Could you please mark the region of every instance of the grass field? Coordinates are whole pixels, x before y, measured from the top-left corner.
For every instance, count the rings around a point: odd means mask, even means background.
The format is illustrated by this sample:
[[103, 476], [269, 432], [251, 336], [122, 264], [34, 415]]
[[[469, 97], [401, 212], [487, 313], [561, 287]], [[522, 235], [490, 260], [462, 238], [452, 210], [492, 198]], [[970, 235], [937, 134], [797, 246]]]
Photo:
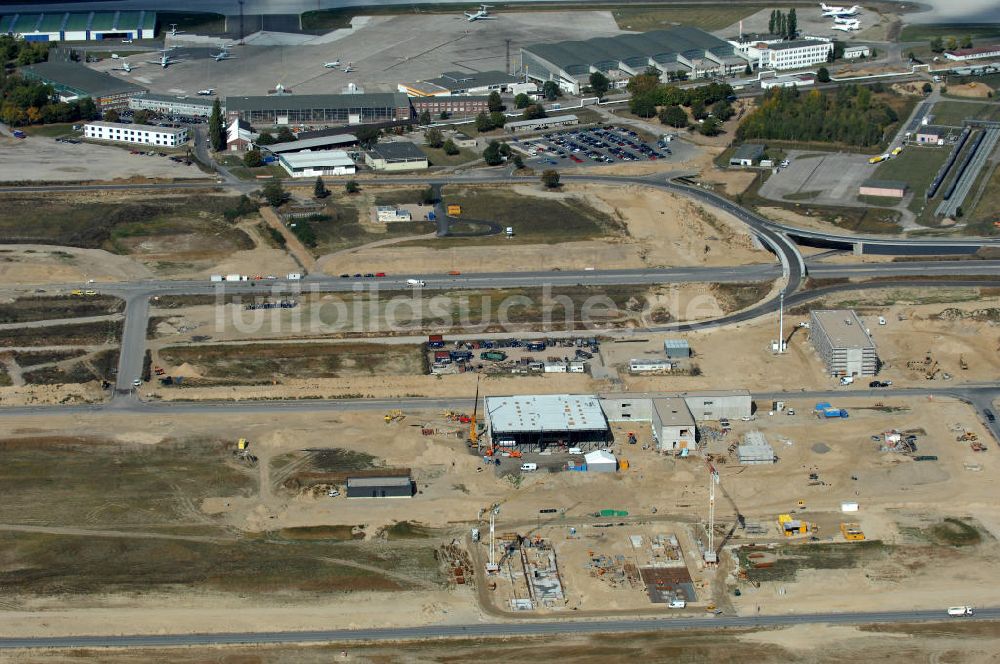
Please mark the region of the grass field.
[[462, 218], [494, 222], [514, 228], [515, 235], [512, 239], [501, 236], [441, 239], [432, 241], [433, 245], [448, 244], [493, 244], [499, 242], [521, 244], [551, 244], [608, 237], [621, 238], [627, 233], [623, 224], [609, 215], [595, 209], [581, 199], [560, 200], [520, 195], [500, 189], [448, 186], [441, 191], [445, 204], [458, 204], [462, 206]]
[[34, 243], [105, 249], [118, 253], [136, 253], [144, 240], [151, 239], [163, 244], [165, 252], [179, 246], [176, 236], [185, 235], [188, 246], [194, 251], [217, 253], [252, 248], [252, 242], [246, 234], [223, 220], [222, 213], [236, 206], [237, 196], [160, 196], [154, 200], [144, 196], [124, 199], [116, 202], [77, 201], [72, 195], [46, 195], [14, 194], [0, 197], [0, 243]]
[[113, 381], [119, 358], [119, 353], [117, 349], [109, 349], [96, 353], [92, 356], [71, 364], [64, 368], [54, 367], [47, 367], [22, 373], [23, 378], [27, 384], [40, 385], [75, 384], [104, 380]]
[[77, 318], [118, 313], [124, 310], [124, 303], [121, 299], [111, 296], [99, 295], [93, 296], [35, 297], [37, 296], [20, 297], [9, 303], [0, 303], [0, 323], [16, 323], [69, 318]]
[[949, 150], [945, 148], [925, 148], [909, 147], [901, 154], [879, 164], [871, 179], [906, 181], [913, 195], [909, 207], [912, 211], [917, 212], [924, 206], [927, 188], [948, 156]]
[[934, 125], [940, 125], [961, 127], [963, 122], [967, 118], [982, 120], [1000, 120], [1000, 103], [981, 102], [983, 103], [974, 102], [970, 103], [954, 101], [943, 101], [935, 104], [932, 111]]
[[[930, 23], [907, 24], [902, 30], [899, 40], [905, 42], [929, 41], [936, 37], [946, 38], [953, 37], [959, 40], [965, 36], [970, 36], [973, 40], [975, 46], [993, 43], [1000, 38], [1000, 23], [967, 23], [954, 24], [942, 23], [938, 24]], [[975, 44], [981, 40], [984, 44]]]
[[619, 28], [624, 30], [645, 31], [664, 29], [677, 25], [683, 25], [695, 27], [708, 31], [718, 30], [734, 24], [763, 9], [771, 9], [771, 5], [749, 5], [739, 4], [697, 5], [671, 4], [667, 6], [631, 6], [616, 8], [613, 12], [613, 16]]
[[[1000, 221], [1000, 167], [994, 167], [993, 171], [981, 176], [988, 179], [982, 195], [976, 203], [971, 212], [967, 214], [966, 222], [972, 232], [988, 235], [1000, 234], [1000, 227], [994, 225]], [[976, 192], [978, 188], [974, 187], [972, 191]], [[987, 166], [983, 171], [989, 171]]]
[[81, 132], [74, 132], [72, 128], [75, 123], [56, 123], [52, 124], [27, 126], [22, 128], [25, 133], [31, 136], [37, 136], [53, 138], [75, 134], [79, 134]]
[[342, 344], [303, 343], [279, 345], [275, 344], [175, 346], [162, 349], [159, 356], [164, 362], [174, 364], [190, 363], [202, 370], [204, 378], [184, 381], [193, 385], [221, 382], [228, 384], [268, 384], [284, 378], [331, 378], [355, 375], [418, 375], [426, 372], [420, 347], [415, 345]]
[[225, 32], [225, 16], [217, 13], [181, 12], [171, 12], [157, 11], [157, 21], [160, 31], [169, 32], [171, 24], [176, 24], [178, 32], [184, 32], [204, 34], [220, 34]]
[[120, 339], [123, 322], [119, 321], [102, 321], [79, 324], [70, 324], [32, 328], [20, 328], [5, 330], [0, 336], [0, 347], [59, 346], [95, 345], [109, 343], [117, 343]]
[[[777, 559], [772, 566], [758, 569], [753, 568], [747, 569], [748, 577], [756, 581], [792, 581], [799, 570], [825, 570], [854, 568], [871, 561], [881, 560], [891, 553], [892, 547], [875, 540], [859, 542], [779, 546], [776, 551]], [[754, 549], [740, 548], [738, 552], [742, 568], [747, 568], [747, 554], [752, 553]]]
[[435, 149], [421, 144], [420, 148], [427, 156], [432, 167], [437, 166], [454, 166], [478, 160], [481, 156], [474, 151], [462, 147], [457, 155], [447, 155], [443, 149]]
[[87, 351], [80, 349], [72, 350], [46, 351], [27, 351], [15, 352], [11, 354], [15, 362], [22, 367], [27, 367], [50, 363], [59, 362], [78, 357], [87, 353]]

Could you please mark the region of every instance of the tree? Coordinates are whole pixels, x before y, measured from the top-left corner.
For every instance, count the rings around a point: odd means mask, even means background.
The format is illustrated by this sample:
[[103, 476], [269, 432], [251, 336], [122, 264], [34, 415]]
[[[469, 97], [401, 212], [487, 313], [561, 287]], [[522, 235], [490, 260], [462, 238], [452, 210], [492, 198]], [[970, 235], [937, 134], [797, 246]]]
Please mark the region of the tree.
[[769, 20], [768, 27], [768, 33], [772, 35], [776, 33], [776, 23], [777, 21], [776, 16], [778, 10], [772, 10]]
[[257, 136], [259, 137], [255, 141], [257, 145], [265, 146], [270, 145], [277, 143], [277, 141], [271, 133], [267, 131], [263, 131]]
[[560, 187], [560, 174], [555, 170], [550, 169], [544, 171], [541, 176], [541, 181], [546, 188], [553, 189]]
[[699, 127], [699, 132], [706, 136], [714, 136], [721, 133], [721, 124], [715, 117], [707, 117]]
[[137, 110], [133, 113], [132, 121], [137, 124], [148, 124], [153, 119], [154, 115], [150, 110], [141, 109]]
[[546, 81], [543, 85], [542, 92], [546, 100], [553, 101], [562, 95], [562, 92], [557, 83], [553, 81]]
[[362, 125], [353, 132], [358, 140], [360, 146], [365, 149], [370, 149], [377, 144], [381, 133], [379, 129], [374, 127]]
[[492, 166], [500, 165], [503, 161], [503, 158], [500, 153], [500, 146], [499, 142], [494, 140], [490, 142], [486, 149], [484, 151], [483, 156], [486, 164]]
[[111, 109], [104, 111], [103, 116], [104, 120], [110, 122], [120, 122], [120, 115], [118, 111], [114, 109]]
[[270, 206], [274, 207], [278, 207], [286, 201], [288, 196], [281, 183], [280, 180], [271, 180], [264, 185], [262, 193], [263, 198], [267, 201]]
[[598, 98], [603, 98], [610, 88], [611, 82], [601, 71], [595, 71], [590, 74], [589, 79], [589, 83], [591, 88]]
[[700, 120], [704, 119], [709, 115], [705, 107], [705, 102], [701, 99], [694, 99], [690, 105], [691, 116], [696, 120]]
[[485, 112], [480, 112], [475, 119], [475, 125], [477, 130], [481, 133], [491, 131], [494, 127], [489, 115]]
[[793, 6], [789, 11], [787, 19], [787, 28], [786, 37], [789, 39], [794, 39], [797, 34], [797, 21], [796, 10]]
[[874, 59], [876, 58], [878, 54], [876, 49], [871, 47], [869, 57], [870, 59]]
[[523, 159], [520, 154], [513, 157], [513, 164], [516, 169], [520, 170], [524, 168], [524, 164]]
[[950, 35], [945, 42], [946, 50], [954, 50], [958, 48], [958, 43], [956, 38]]
[[98, 112], [94, 101], [89, 97], [85, 97], [79, 101], [79, 114], [81, 120], [92, 120], [98, 116]]
[[748, 76], [753, 74], [752, 73], [752, 69], [750, 63], [747, 63], [744, 69], [744, 75]]
[[500, 112], [504, 110], [502, 100], [498, 91], [492, 91], [489, 95], [487, 100], [488, 110], [492, 113]]
[[932, 52], [939, 53], [944, 51], [943, 39], [941, 37], [935, 37], [930, 40], [930, 48]]
[[927, 82], [925, 82], [922, 87], [922, 92], [926, 95], [930, 94], [933, 90], [931, 83]]
[[656, 101], [652, 94], [645, 94], [643, 95], [633, 96], [629, 101], [629, 107], [631, 112], [640, 117], [646, 118], [653, 117], [656, 113]]
[[436, 197], [434, 189], [432, 186], [428, 186], [421, 191], [421, 202], [425, 204], [432, 204], [436, 201]]
[[660, 79], [658, 69], [656, 74], [648, 72], [631, 77], [625, 89], [633, 95], [647, 94], [653, 92], [659, 87]]
[[279, 143], [296, 141], [298, 139], [296, 137], [289, 127], [285, 126], [280, 128], [278, 133], [276, 137]]
[[779, 11], [778, 15], [777, 26], [777, 34], [783, 36], [787, 34], [787, 19], [785, 15]]
[[659, 119], [662, 124], [671, 126], [677, 128], [682, 128], [688, 126], [688, 117], [685, 111], [679, 105], [672, 105], [664, 108], [659, 115]]
[[506, 122], [506, 117], [502, 111], [498, 111], [490, 113], [490, 121], [494, 128], [499, 128], [504, 126]]
[[531, 104], [531, 99], [526, 93], [520, 93], [514, 97], [514, 104], [516, 109], [522, 109]]
[[314, 187], [314, 198], [321, 199], [328, 197], [330, 193], [322, 179], [322, 177], [318, 176], [315, 182]]
[[541, 104], [532, 104], [525, 108], [522, 117], [526, 120], [533, 120], [547, 117], [547, 114], [544, 108]]
[[217, 152], [224, 150], [226, 146], [226, 132], [221, 112], [221, 102], [217, 97], [213, 103], [212, 109], [209, 120], [208, 131], [209, 142], [212, 149]]
[[259, 149], [254, 148], [246, 152], [243, 158], [244, 165], [249, 168], [256, 168], [263, 165], [262, 155]]
[[722, 122], [729, 120], [736, 113], [728, 101], [723, 99], [716, 102], [712, 107], [712, 115]]
[[419, 118], [419, 124], [426, 126], [431, 123], [431, 115], [429, 111], [425, 109], [420, 113]]
[[830, 82], [830, 75], [829, 70], [825, 67], [820, 67], [817, 71], [817, 80], [822, 83]]
[[498, 149], [501, 156], [505, 158], [509, 158], [512, 154], [512, 150], [510, 146], [505, 142], [501, 142]]
[[350, 194], [354, 194], [360, 192], [360, 187], [358, 183], [354, 180], [348, 180], [345, 184], [345, 189], [346, 193]]
[[446, 120], [450, 118], [450, 113], [447, 111], [442, 111], [440, 114], [439, 119], [444, 120]]
[[443, 150], [446, 155], [456, 155], [460, 153], [460, 150], [453, 140], [449, 138], [443, 144]]
[[961, 38], [961, 42], [960, 44], [961, 48], [965, 49], [973, 47], [973, 41], [971, 35], [966, 35]]
[[435, 148], [440, 148], [444, 145], [444, 140], [442, 132], [439, 128], [433, 127], [425, 131], [424, 135], [425, 143], [428, 147]]

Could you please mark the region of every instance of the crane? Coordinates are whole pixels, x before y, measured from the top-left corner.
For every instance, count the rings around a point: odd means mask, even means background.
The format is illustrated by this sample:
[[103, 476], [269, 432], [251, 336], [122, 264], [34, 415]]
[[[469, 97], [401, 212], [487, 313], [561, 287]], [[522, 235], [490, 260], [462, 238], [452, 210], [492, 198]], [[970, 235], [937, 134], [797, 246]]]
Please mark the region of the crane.
[[469, 443], [470, 447], [474, 445], [478, 447], [477, 415], [479, 395], [479, 378], [477, 375], [477, 380], [476, 393], [473, 413], [470, 420], [470, 424]]
[[719, 473], [712, 463], [708, 462], [709, 476], [709, 506], [708, 531], [708, 539], [706, 548], [704, 552], [704, 560], [706, 564], [712, 566], [716, 565], [718, 561], [718, 557], [714, 547], [715, 504], [715, 486], [720, 483]]

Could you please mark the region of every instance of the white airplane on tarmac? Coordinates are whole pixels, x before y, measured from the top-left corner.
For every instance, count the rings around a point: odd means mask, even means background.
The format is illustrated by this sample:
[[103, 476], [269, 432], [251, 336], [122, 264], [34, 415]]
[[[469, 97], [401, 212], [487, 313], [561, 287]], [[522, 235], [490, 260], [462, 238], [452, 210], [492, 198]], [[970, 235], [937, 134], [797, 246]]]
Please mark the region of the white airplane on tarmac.
[[479, 10], [474, 13], [466, 12], [464, 14], [468, 22], [473, 22], [479, 20], [493, 20], [498, 17], [490, 16], [488, 10], [492, 6], [484, 4], [479, 4]]
[[228, 52], [229, 45], [225, 45], [221, 47], [220, 53], [215, 54], [211, 54], [211, 57], [217, 62], [237, 57]]
[[856, 18], [844, 17], [834, 17], [834, 24], [855, 24], [860, 22], [860, 20]]
[[326, 68], [336, 68], [340, 66], [340, 61], [341, 60], [337, 59], [336, 60], [329, 62], [325, 63], [323, 66]]
[[181, 62], [183, 60], [172, 59], [170, 56], [174, 48], [169, 48], [160, 50], [161, 55], [159, 60], [153, 61], [147, 61], [151, 64], [157, 64], [166, 69], [169, 65]]
[[847, 8], [839, 6], [828, 6], [824, 3], [821, 3], [821, 7], [823, 11], [822, 16], [825, 17], [836, 17], [855, 16], [860, 12], [861, 7], [857, 5]]
[[831, 29], [846, 32], [850, 32], [857, 31], [861, 29], [860, 22], [855, 20], [854, 22], [842, 23], [838, 23], [831, 26]]
[[197, 91], [197, 94], [201, 96], [210, 96], [214, 95], [215, 90], [211, 88], [207, 88], [209, 89], [205, 89]]
[[353, 63], [349, 62], [346, 67], [345, 67], [341, 70], [345, 73], [351, 73], [353, 70]]
[[126, 73], [131, 72], [133, 67], [126, 61], [122, 60], [122, 67], [114, 69], [117, 71], [122, 71]]

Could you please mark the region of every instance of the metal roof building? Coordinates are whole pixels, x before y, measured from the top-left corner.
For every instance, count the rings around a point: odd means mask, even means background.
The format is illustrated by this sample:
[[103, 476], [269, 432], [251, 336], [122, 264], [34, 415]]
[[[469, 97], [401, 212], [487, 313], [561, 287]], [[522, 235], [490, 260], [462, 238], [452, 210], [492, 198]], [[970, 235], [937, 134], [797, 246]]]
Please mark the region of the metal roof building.
[[351, 134], [335, 134], [337, 135], [322, 136], [272, 144], [272, 145], [260, 146], [265, 150], [273, 154], [277, 154], [289, 152], [298, 152], [323, 148], [337, 148], [356, 144], [358, 141], [357, 137]]
[[412, 114], [409, 99], [403, 93], [366, 93], [362, 94], [298, 95], [234, 96], [226, 97], [226, 111], [228, 119], [238, 117], [254, 124], [288, 125], [301, 123], [354, 125], [409, 120]]
[[109, 74], [91, 69], [80, 63], [54, 61], [40, 63], [20, 68], [22, 75], [31, 80], [37, 80], [52, 86], [61, 99], [68, 100], [89, 96], [101, 111], [112, 108], [119, 109], [128, 108], [131, 97], [147, 94], [147, 89], [133, 83], [119, 79]]
[[322, 150], [318, 151], [289, 152], [278, 155], [279, 164], [293, 177], [306, 177], [352, 175], [356, 172], [355, 164], [346, 152], [337, 150]]
[[348, 477], [346, 487], [346, 498], [411, 498], [413, 494], [413, 480], [408, 476], [367, 476], [365, 477]]
[[829, 374], [836, 376], [872, 376], [877, 373], [879, 362], [875, 344], [861, 320], [853, 310], [815, 310], [810, 313], [810, 335], [813, 345], [823, 361]]
[[396, 142], [379, 143], [365, 153], [365, 163], [374, 170], [381, 171], [397, 171], [404, 170], [425, 169], [429, 167], [428, 157], [420, 148], [410, 141], [394, 141]]
[[192, 117], [210, 117], [215, 99], [203, 96], [194, 97], [153, 94], [147, 94], [142, 96], [132, 97], [129, 101], [129, 108], [133, 110], [147, 110], [162, 114]]
[[0, 16], [0, 34], [12, 34], [23, 38], [27, 41], [99, 41], [107, 39], [147, 39], [155, 37], [156, 13], [151, 11], [94, 11], [83, 12], [12, 13]]
[[733, 45], [706, 32], [693, 27], [677, 26], [670, 29], [577, 41], [529, 45], [521, 49], [522, 63], [527, 77], [538, 82], [555, 81], [562, 88], [573, 94], [579, 94], [583, 86], [587, 85], [590, 73], [600, 71], [610, 79], [615, 87], [624, 87], [630, 77], [645, 72], [647, 68], [654, 67], [663, 73], [661, 80], [667, 81], [671, 74], [682, 73], [694, 78], [728, 74], [743, 70], [748, 62], [746, 58], [738, 54]]
[[532, 395], [525, 396], [486, 397], [484, 401], [489, 437], [494, 447], [506, 449], [543, 450], [549, 447], [571, 447], [598, 446], [610, 439], [608, 423], [597, 397], [590, 395]]
[[669, 358], [686, 358], [690, 357], [690, 349], [689, 342], [685, 339], [677, 339], [672, 338], [664, 340], [664, 351], [668, 359]]

